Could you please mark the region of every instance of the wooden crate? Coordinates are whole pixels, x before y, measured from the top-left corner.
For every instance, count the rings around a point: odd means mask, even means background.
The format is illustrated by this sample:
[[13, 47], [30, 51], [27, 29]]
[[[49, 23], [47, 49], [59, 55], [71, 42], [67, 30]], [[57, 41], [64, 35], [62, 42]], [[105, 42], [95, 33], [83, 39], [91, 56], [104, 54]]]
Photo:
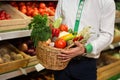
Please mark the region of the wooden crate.
[[24, 57], [21, 59], [15, 60], [3, 63], [0, 64], [0, 74], [4, 73], [18, 69], [22, 67], [26, 67], [30, 58], [30, 57], [23, 52], [22, 52], [17, 49], [12, 45], [8, 43], [3, 43], [1, 44], [0, 42], [0, 49], [3, 48], [5, 48], [11, 51], [13, 51], [17, 53], [18, 54], [20, 54]]
[[113, 76], [118, 74], [119, 72], [120, 74], [120, 60], [119, 60], [115, 62], [110, 64], [97, 69], [97, 80], [106, 80]]
[[115, 36], [112, 43], [115, 43], [120, 42], [120, 34], [119, 36]]
[[21, 28], [19, 29], [23, 28], [27, 28], [27, 26], [29, 22], [29, 16], [28, 18], [25, 14], [21, 13], [21, 12], [10, 5], [8, 4], [2, 4], [1, 6], [0, 4], [0, 9], [2, 9], [6, 11], [6, 13], [10, 14], [11, 18], [12, 19], [6, 20], [0, 20], [0, 33], [2, 31], [6, 31], [14, 29], [12, 30], [17, 29]]
[[116, 10], [116, 18], [120, 18], [120, 11], [118, 10]]
[[[120, 73], [120, 59], [114, 58], [113, 56], [109, 55], [106, 53], [102, 53], [101, 57], [100, 58], [102, 57], [103, 61], [106, 62], [107, 65], [103, 66], [104, 67], [99, 67], [97, 70], [97, 80], [106, 80], [115, 75], [119, 73]], [[109, 53], [109, 52], [108, 51], [108, 53]]]
[[36, 56], [31, 56], [30, 58], [27, 66], [32, 66], [38, 64], [39, 62]]

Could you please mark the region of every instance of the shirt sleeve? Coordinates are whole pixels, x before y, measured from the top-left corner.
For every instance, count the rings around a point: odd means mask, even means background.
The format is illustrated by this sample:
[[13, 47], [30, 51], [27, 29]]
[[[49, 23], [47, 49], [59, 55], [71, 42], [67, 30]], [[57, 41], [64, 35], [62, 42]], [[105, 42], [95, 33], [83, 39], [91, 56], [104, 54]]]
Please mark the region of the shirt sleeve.
[[54, 19], [56, 19], [62, 16], [62, 0], [58, 0], [58, 2], [56, 8]]
[[93, 55], [97, 55], [99, 53], [108, 46], [110, 45], [113, 39], [114, 33], [114, 29], [115, 15], [115, 5], [114, 1], [110, 0], [112, 1], [106, 1], [104, 5], [102, 7], [101, 17], [99, 31], [100, 32], [98, 38], [95, 40], [91, 42], [91, 43], [93, 47], [93, 51], [90, 53]]

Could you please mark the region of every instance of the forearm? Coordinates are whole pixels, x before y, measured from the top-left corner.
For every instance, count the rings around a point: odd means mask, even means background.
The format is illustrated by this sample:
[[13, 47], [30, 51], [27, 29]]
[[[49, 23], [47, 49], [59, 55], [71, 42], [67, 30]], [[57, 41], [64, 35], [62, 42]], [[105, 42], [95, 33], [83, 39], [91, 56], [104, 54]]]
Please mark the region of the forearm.
[[106, 48], [106, 47], [110, 45], [113, 39], [113, 35], [112, 35], [109, 33], [101, 33], [97, 39], [93, 41], [90, 42], [90, 43], [92, 46], [93, 47], [91, 52], [89, 53], [96, 55], [98, 53], [99, 53]]

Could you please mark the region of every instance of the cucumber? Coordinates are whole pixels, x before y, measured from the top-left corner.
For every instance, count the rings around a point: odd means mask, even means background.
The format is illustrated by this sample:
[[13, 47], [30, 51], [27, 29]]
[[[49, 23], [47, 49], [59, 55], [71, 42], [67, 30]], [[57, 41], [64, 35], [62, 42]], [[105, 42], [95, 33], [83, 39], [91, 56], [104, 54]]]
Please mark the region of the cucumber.
[[62, 18], [60, 17], [56, 19], [53, 23], [54, 28], [59, 28], [59, 26], [60, 26], [62, 22]]

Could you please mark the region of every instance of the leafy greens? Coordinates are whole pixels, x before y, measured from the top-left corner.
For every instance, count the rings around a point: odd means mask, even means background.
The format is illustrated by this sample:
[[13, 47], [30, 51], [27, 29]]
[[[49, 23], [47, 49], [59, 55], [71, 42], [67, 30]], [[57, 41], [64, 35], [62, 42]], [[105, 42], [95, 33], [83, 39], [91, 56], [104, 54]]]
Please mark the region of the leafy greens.
[[48, 25], [48, 17], [46, 15], [42, 16], [41, 15], [38, 15], [34, 16], [32, 20], [29, 24], [28, 27], [29, 25], [29, 29], [32, 29], [31, 36], [32, 41], [33, 40], [35, 48], [37, 45], [39, 40], [40, 41], [44, 41], [48, 40], [51, 36], [51, 31], [49, 26]]

